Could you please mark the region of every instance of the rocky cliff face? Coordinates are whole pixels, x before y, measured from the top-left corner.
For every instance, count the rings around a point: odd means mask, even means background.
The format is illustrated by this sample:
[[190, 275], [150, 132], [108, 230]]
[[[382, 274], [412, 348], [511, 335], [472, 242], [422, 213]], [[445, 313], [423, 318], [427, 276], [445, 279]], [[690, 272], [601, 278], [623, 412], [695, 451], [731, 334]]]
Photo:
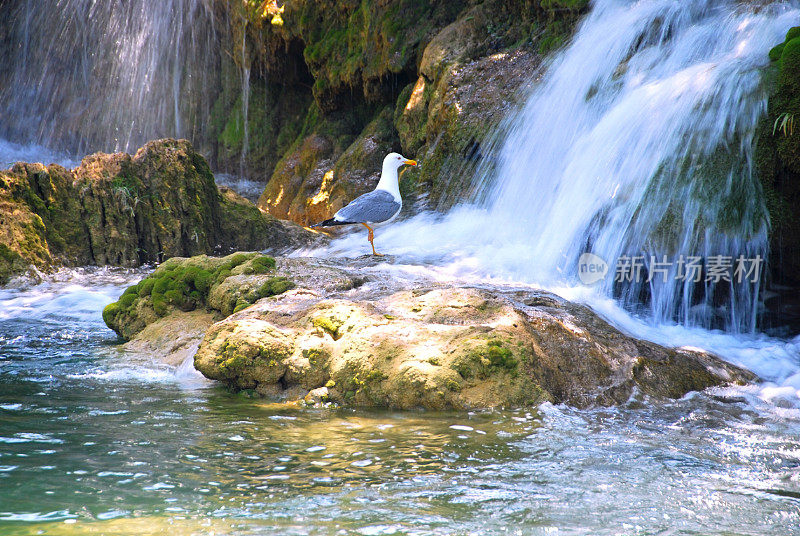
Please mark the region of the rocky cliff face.
[[771, 233], [770, 283], [782, 288], [767, 304], [771, 313], [768, 323], [780, 325], [790, 324], [794, 333], [800, 328], [800, 254], [800, 216], [797, 208], [800, 204], [800, 26], [789, 30], [784, 41], [770, 51], [771, 67], [767, 74], [771, 93], [768, 104], [768, 112], [761, 122], [757, 133], [756, 166], [765, 194], [771, 222]]
[[252, 204], [228, 190], [218, 190], [206, 161], [184, 140], [162, 140], [146, 144], [135, 154], [93, 154], [72, 171], [57, 165], [19, 164], [0, 174], [0, 282], [32, 265], [45, 269], [53, 265], [79, 266], [88, 264], [130, 266], [159, 262], [174, 256], [225, 252], [242, 249], [282, 249], [311, 242], [312, 236], [298, 227], [263, 214]]
[[445, 207], [469, 194], [469, 184], [450, 180], [454, 176], [467, 176], [478, 164], [490, 162], [493, 153], [487, 138], [534, 76], [543, 55], [565, 42], [587, 4], [586, 0], [468, 0], [449, 2], [426, 0], [390, 0], [379, 2], [298, 0], [284, 3], [272, 1], [236, 4], [230, 17], [231, 59], [251, 75], [248, 107], [249, 120], [245, 138], [242, 95], [231, 88], [223, 90], [215, 110], [212, 135], [217, 137], [217, 162], [234, 170], [244, 148], [252, 176], [263, 177], [267, 185], [257, 205], [276, 216], [305, 224], [327, 218], [349, 200], [375, 186], [379, 177], [381, 157], [393, 149], [423, 162], [419, 169], [406, 171], [401, 180], [405, 196], [424, 199], [433, 207]]

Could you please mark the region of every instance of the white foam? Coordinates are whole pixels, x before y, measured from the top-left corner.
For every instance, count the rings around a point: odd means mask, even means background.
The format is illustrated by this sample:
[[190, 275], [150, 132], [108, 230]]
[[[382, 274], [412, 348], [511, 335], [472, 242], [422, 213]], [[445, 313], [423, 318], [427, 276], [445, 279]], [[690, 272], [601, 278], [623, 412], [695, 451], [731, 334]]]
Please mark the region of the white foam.
[[[37, 320], [55, 323], [65, 328], [60, 330], [63, 336], [71, 336], [73, 330], [68, 323], [77, 323], [89, 329], [106, 330], [102, 320], [102, 311], [104, 307], [118, 298], [126, 288], [142, 278], [148, 269], [144, 268], [134, 270], [110, 268], [85, 267], [74, 269], [66, 269], [46, 276], [41, 283], [21, 288], [0, 288], [0, 320]], [[210, 383], [193, 367], [193, 357], [189, 357], [177, 368], [121, 351], [110, 350], [105, 356], [109, 363], [78, 374], [67, 375], [73, 379], [85, 379], [106, 382], [169, 383], [187, 389], [199, 388]]]
[[116, 358], [123, 362], [106, 367], [94, 369], [88, 372], [68, 375], [70, 379], [91, 380], [114, 383], [174, 384], [184, 389], [193, 389], [205, 386], [211, 383], [196, 371], [190, 374], [180, 372], [178, 368], [153, 362], [144, 364], [135, 364], [125, 363], [126, 358], [123, 354]]
[[[392, 276], [473, 283], [509, 283], [550, 289], [568, 299], [586, 303], [626, 333], [662, 344], [704, 349], [752, 371], [763, 379], [758, 396], [763, 400], [797, 405], [800, 385], [800, 337], [784, 341], [759, 334], [739, 335], [686, 326], [711, 326], [710, 300], [706, 308], [691, 306], [691, 286], [652, 285], [649, 316], [656, 321], [633, 317], [611, 298], [613, 283], [609, 277], [598, 289], [574, 286], [576, 261], [588, 245], [612, 266], [624, 251], [644, 251], [653, 246], [647, 240], [669, 205], [680, 207], [674, 249], [686, 255], [765, 253], [767, 232], [752, 221], [763, 221], [764, 204], [758, 187], [746, 197], [741, 229], [724, 227], [726, 199], [753, 186], [751, 175], [735, 166], [714, 192], [699, 194], [692, 187], [703, 180], [692, 175], [683, 183], [677, 180], [682, 163], [699, 166], [708, 155], [734, 138], [744, 140], [735, 149], [748, 161], [753, 132], [765, 109], [766, 95], [762, 88], [761, 69], [768, 64], [768, 51], [800, 17], [796, 3], [774, 3], [754, 10], [734, 0], [704, 0], [695, 2], [596, 0], [570, 46], [552, 60], [542, 81], [531, 93], [524, 108], [510, 117], [496, 146], [499, 156], [479, 176], [484, 197], [480, 204], [457, 207], [445, 215], [427, 213], [375, 230], [376, 249], [395, 256], [394, 262], [371, 269], [389, 271]], [[742, 285], [736, 287], [726, 307], [715, 310], [735, 332], [751, 330], [759, 297], [754, 286]], [[364, 230], [357, 229], [332, 243], [326, 253], [354, 257], [370, 253]], [[671, 180], [660, 178], [665, 168]], [[679, 317], [684, 326], [671, 321]]]
[[106, 305], [116, 300], [126, 287], [141, 279], [144, 271], [86, 267], [88, 268], [66, 269], [54, 274], [46, 276], [42, 283], [22, 288], [0, 288], [0, 321], [19, 318], [28, 319], [66, 319], [91, 322], [100, 320], [100, 314]]

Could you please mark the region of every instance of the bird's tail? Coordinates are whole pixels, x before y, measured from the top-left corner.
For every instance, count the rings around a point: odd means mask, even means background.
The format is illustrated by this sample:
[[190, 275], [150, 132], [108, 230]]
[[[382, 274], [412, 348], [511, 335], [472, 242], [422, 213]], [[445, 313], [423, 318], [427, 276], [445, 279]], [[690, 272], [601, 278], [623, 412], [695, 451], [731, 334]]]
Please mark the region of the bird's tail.
[[331, 218], [315, 224], [310, 226], [312, 228], [326, 227], [333, 226], [345, 225], [351, 222], [338, 221], [333, 218]]

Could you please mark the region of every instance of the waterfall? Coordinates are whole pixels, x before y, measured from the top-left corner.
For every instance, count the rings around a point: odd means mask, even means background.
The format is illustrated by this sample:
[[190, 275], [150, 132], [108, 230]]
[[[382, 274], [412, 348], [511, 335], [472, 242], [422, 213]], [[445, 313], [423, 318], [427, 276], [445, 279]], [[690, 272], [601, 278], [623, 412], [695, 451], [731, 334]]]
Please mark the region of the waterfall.
[[[630, 308], [643, 303], [656, 320], [677, 320], [685, 324], [749, 331], [755, 326], [760, 276], [734, 273], [737, 259], [748, 272], [768, 254], [768, 215], [759, 183], [752, 170], [753, 133], [767, 103], [762, 74], [767, 51], [798, 18], [779, 5], [755, 9], [739, 2], [714, 0], [685, 2], [600, 0], [582, 26], [571, 46], [553, 63], [546, 78], [511, 124], [501, 149], [496, 179], [491, 188], [489, 218], [522, 228], [531, 236], [530, 254], [540, 272], [574, 275], [580, 255], [589, 251], [609, 263], [610, 273], [601, 284], [604, 292], [617, 294]], [[708, 261], [721, 254], [729, 280], [709, 276]], [[687, 276], [684, 262], [692, 258], [705, 269]], [[641, 266], [638, 274], [622, 273], [636, 257]]]
[[[798, 6], [782, 3], [756, 4], [727, 0], [697, 0], [685, 3], [668, 0], [596, 0], [568, 47], [551, 59], [543, 78], [519, 111], [507, 120], [494, 143], [495, 158], [479, 172], [481, 202], [454, 211], [439, 221], [426, 214], [383, 234], [386, 249], [429, 257], [434, 250], [446, 252], [451, 267], [459, 266], [497, 277], [554, 286], [579, 283], [578, 262], [584, 253], [592, 253], [607, 263], [609, 273], [596, 285], [598, 293], [616, 297], [631, 311], [662, 322], [749, 332], [755, 329], [768, 242], [769, 219], [760, 185], [752, 167], [755, 126], [765, 112], [767, 95], [762, 73], [769, 62], [767, 53], [800, 18]], [[635, 258], [639, 277], [616, 277], [616, 268]], [[689, 259], [703, 267], [697, 282], [685, 265]], [[709, 264], [725, 265], [727, 274], [718, 278]]]
[[5, 80], [0, 89], [0, 137], [22, 144], [38, 144], [79, 154], [96, 151], [134, 150], [148, 140], [168, 136], [191, 137], [208, 123], [217, 85], [207, 79], [217, 80], [219, 68], [218, 40], [211, 0], [127, 0], [123, 2], [105, 2], [93, 0], [16, 0], [6, 2], [0, 13], [1, 24], [10, 31], [0, 38], [0, 44], [6, 53], [3, 63]]
[[240, 156], [240, 177], [246, 177], [247, 158], [249, 147], [249, 126], [248, 122], [250, 95], [250, 61], [247, 52], [247, 22], [245, 18], [243, 22], [241, 49], [241, 60], [242, 64], [241, 68], [242, 74], [241, 89], [242, 113], [242, 148]]

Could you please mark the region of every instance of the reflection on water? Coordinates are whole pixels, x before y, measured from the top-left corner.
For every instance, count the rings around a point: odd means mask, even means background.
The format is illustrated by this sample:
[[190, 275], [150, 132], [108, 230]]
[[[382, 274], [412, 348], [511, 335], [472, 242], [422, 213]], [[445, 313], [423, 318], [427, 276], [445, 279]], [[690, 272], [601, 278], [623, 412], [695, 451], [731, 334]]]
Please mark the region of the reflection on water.
[[172, 369], [138, 361], [119, 351], [113, 333], [103, 327], [99, 310], [140, 274], [111, 271], [82, 271], [27, 290], [0, 290], [0, 506], [0, 535], [148, 534], [365, 534], [800, 534], [800, 421], [740, 390], [698, 394], [669, 404], [631, 403], [628, 408], [581, 411], [545, 405], [537, 410], [435, 413], [300, 408], [230, 393], [212, 384], [188, 380]]

